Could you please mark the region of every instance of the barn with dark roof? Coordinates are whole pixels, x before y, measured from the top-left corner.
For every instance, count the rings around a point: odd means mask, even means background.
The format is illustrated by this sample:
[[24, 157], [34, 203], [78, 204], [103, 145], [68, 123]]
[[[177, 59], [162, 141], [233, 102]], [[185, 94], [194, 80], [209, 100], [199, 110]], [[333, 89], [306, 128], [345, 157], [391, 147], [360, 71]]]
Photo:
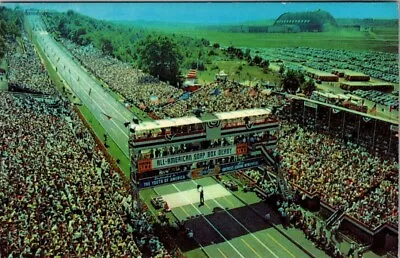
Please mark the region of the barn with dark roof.
[[333, 16], [329, 13], [321, 10], [318, 10], [313, 12], [290, 12], [280, 15], [274, 23], [274, 25], [268, 28], [268, 32], [319, 32], [328, 31], [338, 26]]

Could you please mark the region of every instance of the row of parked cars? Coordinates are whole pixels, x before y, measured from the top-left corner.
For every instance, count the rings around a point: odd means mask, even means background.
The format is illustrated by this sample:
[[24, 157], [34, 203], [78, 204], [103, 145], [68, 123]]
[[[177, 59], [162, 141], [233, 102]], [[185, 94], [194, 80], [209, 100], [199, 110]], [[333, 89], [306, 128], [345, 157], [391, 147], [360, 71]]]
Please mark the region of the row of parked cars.
[[366, 90], [368, 91], [362, 90], [356, 90], [351, 93], [358, 96], [369, 100], [379, 104], [388, 106], [392, 106], [392, 108], [397, 109], [399, 108], [398, 92], [394, 91], [392, 94], [374, 90]]

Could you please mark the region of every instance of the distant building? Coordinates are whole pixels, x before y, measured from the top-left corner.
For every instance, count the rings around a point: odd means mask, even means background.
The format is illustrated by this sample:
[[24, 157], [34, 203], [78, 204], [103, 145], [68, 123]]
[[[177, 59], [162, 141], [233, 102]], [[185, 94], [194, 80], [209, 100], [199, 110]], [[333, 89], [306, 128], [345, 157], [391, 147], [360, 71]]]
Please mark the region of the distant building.
[[319, 32], [328, 31], [338, 26], [336, 21], [330, 13], [320, 10], [312, 12], [300, 12], [290, 13], [292, 12], [285, 13], [278, 17], [273, 26], [268, 27], [268, 32]]

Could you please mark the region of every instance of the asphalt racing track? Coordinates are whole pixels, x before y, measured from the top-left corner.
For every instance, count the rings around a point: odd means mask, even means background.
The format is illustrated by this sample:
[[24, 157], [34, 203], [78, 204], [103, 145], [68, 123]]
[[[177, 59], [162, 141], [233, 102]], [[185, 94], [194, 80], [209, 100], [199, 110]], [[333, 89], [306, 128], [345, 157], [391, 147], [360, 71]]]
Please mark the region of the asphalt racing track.
[[128, 141], [129, 133], [129, 128], [126, 128], [123, 123], [133, 120], [134, 115], [124, 105], [116, 100], [83, 69], [80, 64], [73, 59], [70, 53], [57, 43], [53, 37], [46, 31], [44, 23], [38, 15], [29, 15], [27, 18], [31, 26], [33, 35], [36, 39], [39, 45], [60, 76], [67, 83], [82, 102], [91, 111], [94, 116], [100, 123], [127, 157], [129, 157]]

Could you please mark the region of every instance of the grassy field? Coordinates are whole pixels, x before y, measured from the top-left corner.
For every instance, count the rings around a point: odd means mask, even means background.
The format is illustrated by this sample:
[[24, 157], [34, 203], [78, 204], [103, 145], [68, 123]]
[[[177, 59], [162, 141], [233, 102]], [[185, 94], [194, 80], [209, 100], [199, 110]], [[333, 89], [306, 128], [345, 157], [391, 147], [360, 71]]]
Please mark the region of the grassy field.
[[394, 28], [378, 28], [372, 32], [346, 31], [314, 33], [310, 32], [298, 33], [243, 33], [221, 32], [213, 30], [197, 29], [182, 29], [174, 31], [175, 34], [185, 35], [196, 38], [204, 38], [213, 42], [217, 42], [224, 46], [228, 46], [232, 45], [236, 47], [265, 48], [298, 47], [298, 46], [331, 49], [340, 49], [362, 51], [368, 50], [398, 53], [398, 28]]
[[[120, 168], [124, 173], [127, 178], [129, 178], [130, 174], [130, 162], [128, 158], [126, 156], [112, 139], [110, 136], [107, 141], [107, 143], [109, 146], [107, 149], [110, 155], [116, 160], [116, 159], [120, 159], [120, 163], [118, 165]], [[84, 116], [86, 120], [89, 124], [99, 139], [104, 143], [103, 137], [105, 132], [107, 132], [105, 130], [101, 125], [95, 118], [88, 108], [85, 106], [80, 106], [79, 109]]]
[[199, 82], [201, 83], [215, 81], [215, 74], [222, 70], [224, 70], [226, 74], [228, 74], [230, 80], [233, 80], [241, 82], [252, 81], [256, 78], [261, 81], [268, 82], [266, 81], [275, 82], [279, 82], [280, 80], [279, 75], [270, 71], [267, 73], [263, 73], [262, 69], [256, 66], [249, 66], [246, 61], [234, 60], [222, 60], [218, 61], [212, 61], [212, 65], [209, 66], [210, 68], [214, 67], [218, 67], [218, 69], [203, 71], [199, 71], [198, 74]]

